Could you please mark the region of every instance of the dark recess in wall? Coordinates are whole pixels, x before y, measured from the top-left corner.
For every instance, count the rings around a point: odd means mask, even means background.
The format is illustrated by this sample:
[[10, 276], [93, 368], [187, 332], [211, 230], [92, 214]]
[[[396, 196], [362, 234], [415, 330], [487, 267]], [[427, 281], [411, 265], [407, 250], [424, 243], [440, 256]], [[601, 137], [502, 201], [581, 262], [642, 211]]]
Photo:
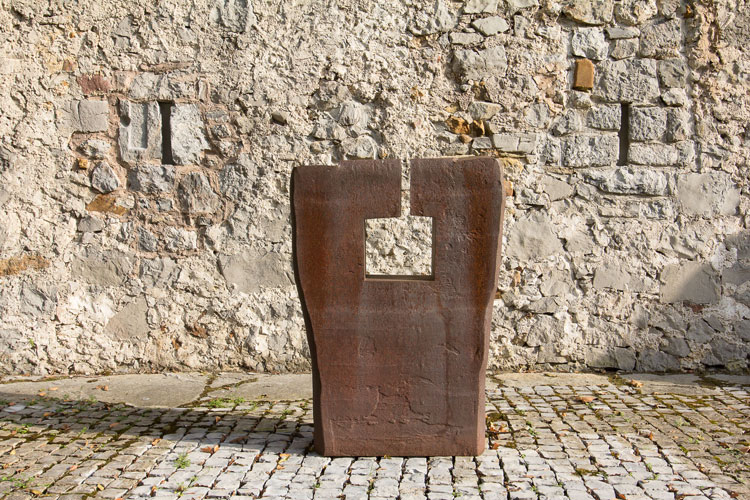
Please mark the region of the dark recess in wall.
[[630, 103], [621, 103], [621, 123], [618, 135], [619, 135], [619, 156], [617, 164], [619, 166], [623, 166], [628, 164], [628, 153], [630, 140], [629, 137], [629, 125]]
[[170, 101], [160, 101], [159, 106], [162, 124], [162, 164], [172, 165], [173, 163], [171, 139], [171, 111], [174, 103]]

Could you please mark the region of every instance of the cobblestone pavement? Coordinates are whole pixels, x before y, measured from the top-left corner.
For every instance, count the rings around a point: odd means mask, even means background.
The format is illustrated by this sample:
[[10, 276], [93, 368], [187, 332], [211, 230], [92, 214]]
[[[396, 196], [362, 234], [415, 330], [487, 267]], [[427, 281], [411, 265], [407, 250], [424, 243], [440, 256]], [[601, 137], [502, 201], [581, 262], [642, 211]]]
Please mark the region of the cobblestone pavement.
[[193, 407], [172, 409], [143, 408], [91, 400], [75, 401], [52, 398], [54, 381], [33, 400], [0, 401], [0, 499], [38, 498], [66, 500], [96, 498], [141, 498], [390, 499], [620, 499], [689, 500], [750, 498], [750, 386], [726, 385], [682, 392], [644, 391], [637, 381], [601, 378], [595, 385], [543, 384], [544, 380], [522, 386], [502, 384], [488, 388], [487, 415], [488, 450], [480, 457], [377, 458], [369, 457], [327, 459], [312, 452], [311, 400], [269, 401], [202, 397]]

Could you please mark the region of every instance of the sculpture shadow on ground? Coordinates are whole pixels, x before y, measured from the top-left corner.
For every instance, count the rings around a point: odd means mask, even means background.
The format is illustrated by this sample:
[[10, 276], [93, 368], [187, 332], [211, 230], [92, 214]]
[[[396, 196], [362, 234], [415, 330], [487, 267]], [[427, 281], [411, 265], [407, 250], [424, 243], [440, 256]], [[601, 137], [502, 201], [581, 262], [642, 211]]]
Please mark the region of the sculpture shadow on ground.
[[[312, 442], [311, 406], [304, 401], [259, 401], [228, 408], [167, 408], [137, 407], [119, 403], [108, 403], [92, 400], [64, 400], [60, 398], [5, 393], [0, 391], [0, 430], [7, 439], [16, 439], [14, 446], [22, 443], [46, 439], [50, 445], [77, 443], [83, 447], [95, 442], [93, 450], [118, 443], [140, 441], [157, 446], [161, 441], [183, 445], [189, 443], [187, 448], [206, 447], [209, 455], [220, 449], [234, 449], [238, 451], [252, 449], [259, 451], [270, 447], [278, 452], [305, 455], [307, 446]], [[296, 440], [298, 446], [291, 446]], [[284, 407], [274, 411], [274, 407]]]

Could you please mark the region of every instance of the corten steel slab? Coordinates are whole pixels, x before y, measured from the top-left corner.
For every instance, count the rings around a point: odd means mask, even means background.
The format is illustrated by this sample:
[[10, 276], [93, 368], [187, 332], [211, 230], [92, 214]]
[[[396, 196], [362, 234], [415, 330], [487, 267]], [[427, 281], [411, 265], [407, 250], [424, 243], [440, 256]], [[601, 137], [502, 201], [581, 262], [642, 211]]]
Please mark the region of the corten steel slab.
[[365, 273], [365, 219], [400, 216], [401, 170], [399, 161], [348, 160], [337, 166], [302, 166], [292, 173], [295, 271], [303, 307], [312, 358], [313, 374], [315, 449], [325, 456], [382, 456], [477, 455], [484, 450], [484, 379], [487, 359], [492, 302], [497, 281], [504, 202], [501, 166], [492, 158], [413, 159], [411, 173], [411, 215], [433, 217], [433, 275], [424, 277], [368, 277]]

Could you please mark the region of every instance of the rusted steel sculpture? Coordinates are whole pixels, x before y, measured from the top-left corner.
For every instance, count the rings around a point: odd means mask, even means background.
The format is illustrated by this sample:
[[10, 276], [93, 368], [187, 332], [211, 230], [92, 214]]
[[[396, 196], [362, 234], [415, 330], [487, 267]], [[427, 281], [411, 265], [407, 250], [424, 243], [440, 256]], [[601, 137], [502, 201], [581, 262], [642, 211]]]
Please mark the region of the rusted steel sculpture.
[[504, 202], [501, 166], [492, 158], [414, 159], [411, 164], [411, 214], [433, 217], [433, 276], [372, 277], [365, 274], [365, 219], [400, 216], [401, 172], [400, 161], [346, 161], [337, 166], [306, 166], [295, 168], [292, 177], [295, 273], [304, 311], [314, 377], [314, 439], [316, 451], [327, 456], [381, 456], [477, 455], [485, 449], [484, 392], [492, 303], [497, 281]]

